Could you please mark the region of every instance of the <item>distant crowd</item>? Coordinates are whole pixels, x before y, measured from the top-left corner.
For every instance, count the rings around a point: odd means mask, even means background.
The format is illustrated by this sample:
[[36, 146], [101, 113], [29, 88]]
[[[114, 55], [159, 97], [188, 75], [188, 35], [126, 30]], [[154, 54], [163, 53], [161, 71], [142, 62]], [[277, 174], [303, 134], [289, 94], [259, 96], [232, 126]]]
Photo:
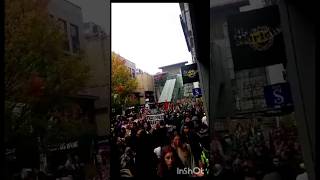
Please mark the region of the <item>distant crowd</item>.
[[305, 169], [301, 152], [301, 147], [298, 142], [296, 128], [285, 128], [283, 127], [275, 128], [266, 134], [262, 129], [256, 128], [244, 129], [239, 122], [235, 131], [222, 135], [216, 134], [211, 144], [211, 160], [213, 167], [213, 176], [218, 180], [230, 180], [234, 179], [245, 180], [307, 180], [307, 174]]

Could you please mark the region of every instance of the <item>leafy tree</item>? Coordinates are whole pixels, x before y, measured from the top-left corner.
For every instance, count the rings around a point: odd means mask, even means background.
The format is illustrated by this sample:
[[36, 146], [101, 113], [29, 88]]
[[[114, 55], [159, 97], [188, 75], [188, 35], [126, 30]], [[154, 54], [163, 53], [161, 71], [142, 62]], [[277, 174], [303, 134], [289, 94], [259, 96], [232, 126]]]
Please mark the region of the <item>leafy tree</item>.
[[125, 106], [130, 106], [136, 103], [137, 102], [131, 99], [132, 95], [135, 89], [137, 89], [138, 83], [136, 79], [132, 77], [128, 69], [125, 65], [125, 62], [122, 57], [113, 52], [112, 53], [112, 71], [111, 84], [112, 90], [111, 88], [112, 94], [112, 106], [116, 108], [122, 107], [122, 105]]
[[7, 100], [20, 101], [29, 101], [28, 95], [31, 94], [30, 90], [35, 90], [29, 85], [35, 85], [30, 82], [36, 77], [41, 78], [43, 82], [43, 95], [58, 96], [77, 92], [84, 86], [88, 77], [88, 66], [84, 64], [83, 57], [81, 53], [77, 55], [68, 55], [64, 50], [63, 45], [65, 41], [63, 33], [57, 24], [49, 16], [47, 8], [47, 1], [43, 0], [36, 0], [32, 1], [24, 0], [6, 0], [5, 17], [5, 80], [6, 96]]
[[[33, 134], [34, 136], [45, 135], [48, 125], [49, 113], [53, 108], [58, 107], [63, 103], [66, 96], [75, 94], [85, 86], [89, 76], [89, 67], [84, 60], [82, 52], [75, 54], [67, 53], [64, 49], [65, 37], [57, 22], [50, 17], [47, 8], [48, 0], [6, 0], [5, 3], [5, 99], [6, 136], [6, 140], [10, 139], [10, 135], [14, 135], [21, 134], [21, 136]], [[18, 107], [19, 102], [22, 107]]]
[[138, 98], [134, 95], [130, 95], [132, 96], [129, 96], [126, 100], [128, 106], [135, 106], [140, 104], [140, 102]]
[[62, 108], [60, 108], [64, 110], [55, 110], [50, 113], [51, 116], [48, 122], [48, 127], [47, 140], [52, 144], [56, 144], [60, 142], [68, 142], [77, 140], [80, 137], [84, 135], [92, 135], [95, 133], [94, 124], [89, 122], [88, 116], [77, 103], [72, 102], [70, 99], [69, 102], [64, 103]]

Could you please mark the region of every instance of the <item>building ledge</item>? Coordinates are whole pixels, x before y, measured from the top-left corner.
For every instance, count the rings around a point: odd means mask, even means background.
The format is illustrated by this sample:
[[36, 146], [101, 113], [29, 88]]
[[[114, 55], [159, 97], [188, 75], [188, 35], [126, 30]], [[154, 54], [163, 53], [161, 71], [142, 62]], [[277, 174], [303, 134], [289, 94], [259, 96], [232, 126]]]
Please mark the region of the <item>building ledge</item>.
[[80, 6], [68, 0], [63, 0], [66, 2], [77, 8], [82, 9]]
[[188, 63], [188, 61], [186, 61], [178, 63], [165, 66], [159, 67], [159, 69], [162, 69], [170, 67], [178, 66], [182, 66]]
[[210, 8], [215, 8], [227, 6], [239, 6], [250, 5], [249, 0], [210, 0]]

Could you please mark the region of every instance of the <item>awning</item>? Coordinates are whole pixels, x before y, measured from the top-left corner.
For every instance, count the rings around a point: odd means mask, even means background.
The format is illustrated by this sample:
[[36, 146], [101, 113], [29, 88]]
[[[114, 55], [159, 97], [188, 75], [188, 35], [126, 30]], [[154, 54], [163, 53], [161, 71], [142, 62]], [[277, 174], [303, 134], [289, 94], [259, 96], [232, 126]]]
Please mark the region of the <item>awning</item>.
[[158, 101], [158, 103], [162, 103], [168, 101], [166, 102], [171, 102], [172, 98], [173, 91], [175, 86], [176, 79], [171, 79], [167, 80], [161, 93], [160, 97]]

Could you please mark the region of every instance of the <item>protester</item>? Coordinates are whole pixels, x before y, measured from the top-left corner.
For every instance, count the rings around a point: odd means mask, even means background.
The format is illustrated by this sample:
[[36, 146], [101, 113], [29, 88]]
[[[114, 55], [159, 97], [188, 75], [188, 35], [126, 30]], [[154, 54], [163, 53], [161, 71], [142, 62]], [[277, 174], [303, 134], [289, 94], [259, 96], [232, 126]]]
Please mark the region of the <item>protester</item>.
[[190, 145], [186, 143], [181, 141], [181, 138], [179, 134], [178, 133], [174, 135], [172, 140], [171, 142], [171, 146], [176, 152], [180, 160], [184, 166], [185, 167], [192, 169], [196, 166], [195, 163], [194, 157], [192, 153]]
[[192, 122], [187, 122], [189, 123], [185, 123], [183, 127], [182, 137], [182, 141], [190, 145], [190, 152], [192, 149], [192, 151], [194, 158], [195, 162], [198, 162], [200, 159], [201, 150], [200, 145], [200, 139], [198, 135], [193, 130], [193, 126]]
[[157, 174], [158, 174], [159, 177], [173, 177], [177, 176], [176, 170], [178, 167], [174, 154], [174, 149], [170, 146], [165, 146], [162, 150], [161, 154], [160, 161]]
[[135, 158], [136, 170], [135, 168], [136, 176], [139, 177], [153, 177], [155, 174], [157, 158], [155, 154], [153, 152], [152, 143], [150, 139], [150, 136], [142, 129], [138, 131], [137, 136], [136, 154]]
[[279, 168], [278, 163], [279, 165], [278, 160], [278, 159], [275, 158], [271, 164], [271, 162], [269, 163], [268, 161], [267, 165], [267, 169], [265, 170], [266, 174], [264, 176], [262, 180], [280, 180], [282, 179], [280, 174], [279, 171], [278, 166]]
[[120, 164], [122, 169], [128, 169], [132, 172], [134, 168], [134, 154], [130, 147], [127, 147], [124, 153], [120, 158]]
[[308, 180], [308, 175], [304, 166], [304, 163], [302, 163], [301, 162], [300, 167], [302, 171], [302, 173], [298, 174], [296, 178], [296, 180]]
[[202, 124], [206, 124], [204, 125], [208, 126], [208, 123], [207, 118], [205, 113], [204, 112], [202, 119], [201, 118]]

